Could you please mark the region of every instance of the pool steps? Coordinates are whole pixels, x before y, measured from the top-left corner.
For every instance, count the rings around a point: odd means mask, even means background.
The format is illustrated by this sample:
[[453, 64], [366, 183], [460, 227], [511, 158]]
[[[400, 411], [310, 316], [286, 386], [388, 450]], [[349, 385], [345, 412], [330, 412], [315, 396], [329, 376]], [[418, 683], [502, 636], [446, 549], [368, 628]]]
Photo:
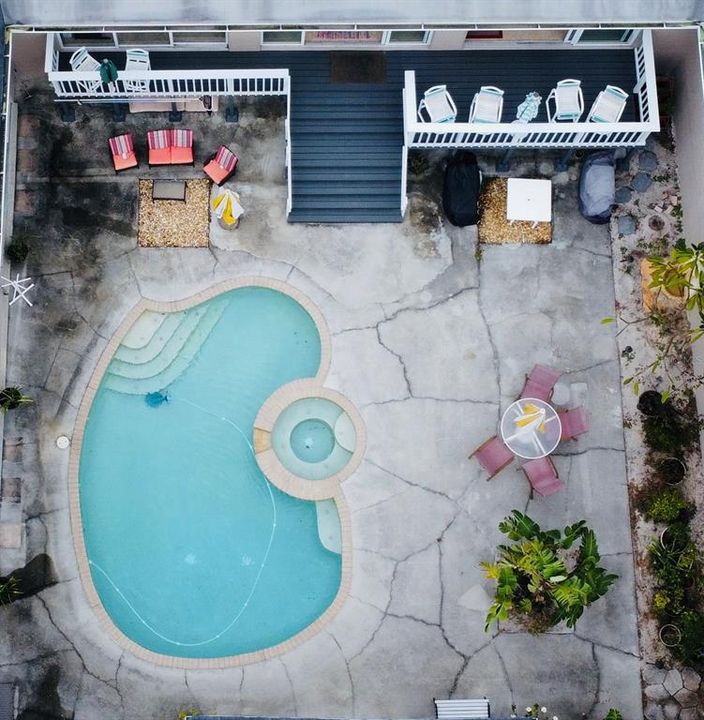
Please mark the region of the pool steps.
[[[104, 385], [113, 390], [129, 394], [144, 394], [161, 390], [167, 387], [186, 369], [221, 316], [226, 306], [225, 302], [213, 302], [204, 307], [197, 307], [182, 314], [177, 325], [162, 346], [157, 356], [142, 363], [127, 362], [116, 357], [110, 364], [104, 378]], [[149, 359], [151, 350], [143, 355]], [[161, 344], [163, 340], [157, 340], [157, 345]]]
[[140, 315], [130, 328], [120, 343], [130, 349], [138, 349], [148, 344], [164, 321], [174, 314], [147, 310]]
[[155, 358], [161, 351], [179, 327], [187, 312], [167, 313], [153, 313], [147, 311], [142, 315], [163, 315], [162, 320], [146, 343], [137, 347], [128, 345], [125, 338], [115, 353], [113, 359], [120, 360], [129, 363], [144, 363]]
[[340, 519], [336, 504], [332, 498], [320, 501], [316, 501], [316, 509], [318, 533], [321, 544], [328, 550], [334, 553], [341, 554], [342, 550], [342, 535]]

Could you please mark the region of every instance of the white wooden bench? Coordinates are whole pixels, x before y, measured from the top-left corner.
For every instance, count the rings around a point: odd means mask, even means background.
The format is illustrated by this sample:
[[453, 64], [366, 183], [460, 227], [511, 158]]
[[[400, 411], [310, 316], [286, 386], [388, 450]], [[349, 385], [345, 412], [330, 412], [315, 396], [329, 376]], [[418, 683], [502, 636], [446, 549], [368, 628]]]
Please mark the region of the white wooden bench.
[[485, 720], [490, 718], [490, 710], [489, 701], [485, 698], [481, 699], [460, 699], [440, 700], [434, 699], [436, 710], [436, 716], [438, 720]]

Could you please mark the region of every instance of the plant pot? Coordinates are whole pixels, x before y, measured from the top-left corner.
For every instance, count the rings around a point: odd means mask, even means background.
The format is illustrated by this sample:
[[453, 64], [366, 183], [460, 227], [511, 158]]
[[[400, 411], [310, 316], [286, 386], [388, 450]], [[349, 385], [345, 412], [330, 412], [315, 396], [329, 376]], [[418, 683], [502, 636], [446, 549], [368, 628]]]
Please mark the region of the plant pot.
[[665, 482], [668, 486], [678, 486], [683, 480], [686, 473], [687, 467], [682, 459], [675, 457], [668, 457], [657, 463], [657, 470], [658, 474]]
[[682, 634], [679, 628], [673, 624], [666, 624], [661, 627], [659, 631], [659, 636], [660, 640], [666, 647], [670, 648], [678, 646], [682, 639]]
[[662, 395], [658, 391], [652, 390], [645, 390], [639, 397], [637, 405], [639, 411], [645, 415], [650, 416], [656, 416], [662, 414], [664, 405], [662, 401]]

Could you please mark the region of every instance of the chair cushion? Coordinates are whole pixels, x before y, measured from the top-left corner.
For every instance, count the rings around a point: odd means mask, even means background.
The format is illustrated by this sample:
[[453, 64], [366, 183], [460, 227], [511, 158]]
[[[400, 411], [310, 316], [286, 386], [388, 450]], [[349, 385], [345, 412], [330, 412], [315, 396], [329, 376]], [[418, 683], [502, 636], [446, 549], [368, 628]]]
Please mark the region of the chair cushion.
[[215, 157], [215, 161], [227, 172], [231, 172], [235, 167], [238, 161], [238, 157], [225, 146], [223, 144], [218, 150]]
[[168, 147], [164, 148], [149, 148], [149, 165], [166, 165], [171, 164], [171, 149]]
[[147, 135], [148, 141], [149, 150], [158, 150], [171, 147], [171, 134], [170, 130], [157, 130], [155, 131], [148, 131]]
[[113, 155], [113, 163], [116, 171], [118, 171], [138, 166], [138, 162], [135, 153], [131, 152], [124, 156], [117, 155]]
[[111, 152], [113, 156], [127, 157], [129, 154], [134, 152], [134, 149], [131, 135], [130, 133], [117, 136], [108, 139]]
[[193, 149], [190, 147], [170, 147], [171, 164], [191, 164], [194, 162], [193, 153]]
[[191, 148], [193, 144], [193, 134], [192, 130], [186, 129], [171, 129], [171, 144], [173, 147], [184, 148]]
[[225, 181], [232, 172], [225, 169], [214, 159], [206, 164], [203, 169], [204, 171], [211, 179], [215, 184], [219, 185]]

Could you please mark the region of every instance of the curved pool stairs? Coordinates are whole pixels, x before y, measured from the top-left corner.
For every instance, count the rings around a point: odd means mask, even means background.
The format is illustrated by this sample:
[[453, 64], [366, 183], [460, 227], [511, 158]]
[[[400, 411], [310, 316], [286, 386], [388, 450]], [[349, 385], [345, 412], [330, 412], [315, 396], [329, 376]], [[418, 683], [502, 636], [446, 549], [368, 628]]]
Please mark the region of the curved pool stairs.
[[223, 313], [227, 303], [214, 301], [185, 311], [170, 313], [160, 313], [146, 310], [129, 330], [111, 360], [103, 380], [104, 386], [116, 391], [129, 394], [145, 394], [162, 390], [172, 383], [189, 365]]

